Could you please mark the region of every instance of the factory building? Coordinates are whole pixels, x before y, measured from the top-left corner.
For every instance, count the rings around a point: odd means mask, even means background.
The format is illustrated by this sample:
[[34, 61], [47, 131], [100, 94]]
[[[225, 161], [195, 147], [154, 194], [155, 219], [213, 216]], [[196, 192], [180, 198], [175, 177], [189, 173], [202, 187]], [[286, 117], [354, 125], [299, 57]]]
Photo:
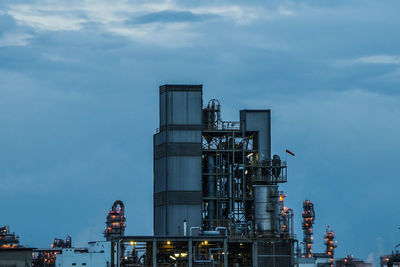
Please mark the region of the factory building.
[[368, 263], [363, 261], [363, 260], [355, 258], [354, 257], [353, 255], [349, 255], [344, 258], [336, 260], [335, 263], [336, 267], [372, 267], [373, 265], [372, 263]]
[[215, 98], [203, 104], [203, 85], [162, 85], [160, 89], [160, 116], [159, 127], [154, 137], [154, 236], [125, 236], [114, 240], [124, 254], [117, 257], [135, 259], [125, 266], [264, 266], [285, 267], [294, 266], [294, 245], [296, 241], [293, 236], [293, 211], [285, 206], [283, 202], [284, 195], [279, 189], [279, 184], [287, 182], [286, 162], [282, 161], [279, 156], [271, 154], [271, 111], [267, 109], [263, 110], [241, 110], [237, 121], [223, 121], [220, 102]]
[[57, 254], [56, 258], [55, 267], [111, 267], [111, 242], [104, 241], [102, 242], [90, 242], [89, 244], [88, 251], [84, 251], [80, 249], [68, 248], [63, 248], [61, 253]]
[[32, 266], [32, 248], [25, 248], [24, 246], [20, 245], [19, 236], [12, 232], [10, 230], [9, 226], [0, 227], [0, 267], [28, 267]]
[[301, 258], [300, 257], [298, 261], [299, 263], [298, 267], [330, 267], [332, 266], [331, 257], [328, 255], [324, 253], [313, 253], [311, 257], [307, 256], [310, 254], [303, 255], [305, 256]]
[[0, 248], [0, 266], [3, 267], [31, 267], [32, 265], [32, 249], [30, 248], [25, 248], [19, 247], [21, 248]]

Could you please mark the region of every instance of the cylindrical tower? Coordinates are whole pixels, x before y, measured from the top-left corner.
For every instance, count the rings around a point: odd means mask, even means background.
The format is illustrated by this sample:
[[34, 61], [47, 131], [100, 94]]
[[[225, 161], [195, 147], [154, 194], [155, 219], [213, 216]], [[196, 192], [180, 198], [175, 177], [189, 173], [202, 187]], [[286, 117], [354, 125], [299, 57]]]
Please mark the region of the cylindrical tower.
[[334, 230], [333, 232], [329, 225], [324, 235], [324, 243], [326, 247], [325, 252], [331, 259], [331, 266], [333, 266], [334, 260], [334, 253], [335, 249], [337, 246], [337, 242], [335, 239]]
[[124, 236], [125, 229], [126, 225], [126, 219], [124, 215], [124, 205], [122, 201], [118, 200], [116, 201], [115, 201], [112, 207], [111, 211], [108, 212], [106, 224], [106, 228], [104, 232], [104, 236], [108, 242], [116, 238]]
[[303, 217], [302, 225], [303, 233], [304, 253], [304, 257], [309, 258], [313, 257], [312, 256], [312, 252], [313, 234], [313, 225], [315, 221], [315, 217], [314, 206], [309, 200], [305, 200], [303, 203], [303, 208], [302, 219]]
[[257, 232], [266, 236], [274, 236], [278, 233], [279, 218], [278, 213], [279, 215], [278, 206], [276, 200], [279, 196], [278, 189], [278, 185], [253, 185], [254, 199], [254, 219], [256, 226]]

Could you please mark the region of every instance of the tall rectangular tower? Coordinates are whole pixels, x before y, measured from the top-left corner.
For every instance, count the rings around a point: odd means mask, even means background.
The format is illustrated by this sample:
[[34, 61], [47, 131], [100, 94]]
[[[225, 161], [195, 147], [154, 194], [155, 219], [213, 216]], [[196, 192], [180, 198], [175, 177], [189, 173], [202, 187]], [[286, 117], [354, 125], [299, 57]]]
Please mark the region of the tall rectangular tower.
[[160, 89], [160, 119], [159, 130], [154, 136], [154, 235], [164, 235], [177, 236], [183, 234], [183, 222], [187, 221], [187, 227], [196, 226], [201, 226], [202, 185], [201, 181], [202, 165], [201, 157], [202, 123], [202, 85], [162, 85]]

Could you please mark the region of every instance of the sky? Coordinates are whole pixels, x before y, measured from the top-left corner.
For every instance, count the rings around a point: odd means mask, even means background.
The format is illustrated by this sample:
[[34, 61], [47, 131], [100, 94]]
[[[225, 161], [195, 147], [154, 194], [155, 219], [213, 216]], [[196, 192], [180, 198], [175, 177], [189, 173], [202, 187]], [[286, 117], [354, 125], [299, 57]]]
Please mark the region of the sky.
[[[107, 212], [116, 199], [125, 201], [127, 221], [126, 235], [152, 235], [152, 150], [152, 136], [158, 126], [158, 86], [167, 83], [191, 83], [204, 85], [204, 102], [211, 98], [218, 98], [222, 105], [222, 117], [226, 120], [238, 120], [238, 110], [246, 108], [270, 108], [272, 112], [272, 151], [288, 159], [288, 183], [281, 187], [288, 195], [286, 203], [295, 210], [295, 224], [297, 237], [302, 240], [301, 213], [303, 200], [308, 199], [315, 203], [316, 215], [314, 252], [323, 252], [323, 234], [328, 224], [335, 231], [338, 242], [337, 257], [353, 253], [355, 257], [376, 262], [380, 255], [391, 252], [400, 239], [400, 208], [398, 204], [400, 132], [400, 68], [399, 1], [350, 0], [268, 1], [230, 1], [68, 0], [1, 0], [0, 5], [0, 176], [0, 225], [7, 224], [19, 235], [23, 244], [35, 247], [49, 247], [54, 237], [64, 238], [69, 233], [75, 246], [83, 246], [90, 240], [101, 240]], [[287, 147], [297, 155], [291, 158], [284, 154]]]

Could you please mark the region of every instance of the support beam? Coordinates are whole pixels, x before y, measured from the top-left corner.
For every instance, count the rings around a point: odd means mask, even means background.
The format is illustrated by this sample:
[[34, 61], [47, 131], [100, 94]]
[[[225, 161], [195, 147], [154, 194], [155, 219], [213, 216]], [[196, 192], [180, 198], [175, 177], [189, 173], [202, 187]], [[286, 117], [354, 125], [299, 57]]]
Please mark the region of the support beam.
[[252, 256], [252, 260], [253, 262], [252, 266], [254, 267], [258, 267], [258, 241], [254, 240], [256, 241], [253, 241]]
[[192, 239], [189, 239], [188, 244], [188, 267], [192, 267], [193, 258], [192, 251]]
[[153, 267], [157, 267], [157, 244], [156, 239], [153, 239], [152, 250], [152, 265]]
[[228, 247], [227, 238], [225, 238], [224, 241], [224, 267], [228, 267]]

